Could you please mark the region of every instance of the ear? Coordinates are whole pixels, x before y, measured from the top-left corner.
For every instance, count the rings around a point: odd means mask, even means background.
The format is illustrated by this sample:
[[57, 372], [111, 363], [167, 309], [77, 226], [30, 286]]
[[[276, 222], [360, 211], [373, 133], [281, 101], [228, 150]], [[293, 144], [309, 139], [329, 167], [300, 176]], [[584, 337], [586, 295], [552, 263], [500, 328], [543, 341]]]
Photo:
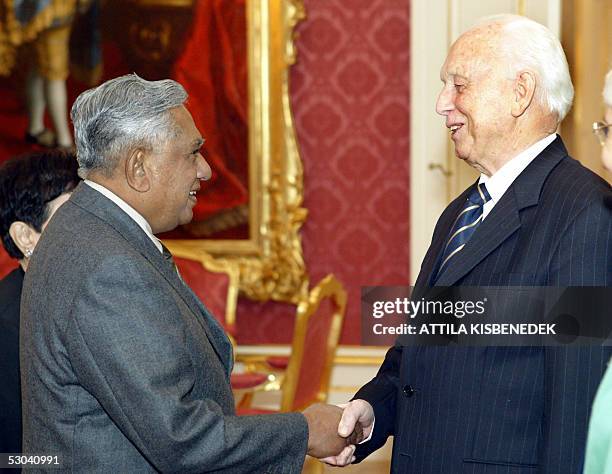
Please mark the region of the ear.
[[514, 117], [519, 117], [525, 112], [531, 103], [535, 94], [536, 82], [536, 77], [534, 73], [530, 71], [522, 71], [518, 73], [514, 82], [514, 95], [511, 112]]
[[40, 237], [40, 234], [27, 224], [21, 221], [14, 221], [9, 228], [9, 234], [12, 240], [23, 254], [26, 255], [27, 251], [33, 251]]
[[130, 187], [136, 191], [141, 193], [146, 192], [150, 189], [151, 185], [150, 177], [146, 165], [148, 152], [142, 148], [135, 148], [129, 155], [125, 162], [125, 173], [127, 182]]

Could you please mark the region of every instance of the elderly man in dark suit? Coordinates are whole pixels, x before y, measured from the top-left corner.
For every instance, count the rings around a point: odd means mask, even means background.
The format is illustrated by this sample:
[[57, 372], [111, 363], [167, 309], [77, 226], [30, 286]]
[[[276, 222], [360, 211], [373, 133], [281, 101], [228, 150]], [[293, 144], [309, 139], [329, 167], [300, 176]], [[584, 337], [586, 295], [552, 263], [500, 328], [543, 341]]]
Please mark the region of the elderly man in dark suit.
[[319, 457], [339, 452], [348, 443], [335, 432], [342, 410], [328, 405], [316, 405], [301, 413], [236, 417], [229, 381], [233, 358], [231, 346], [223, 330], [178, 275], [170, 255], [154, 235], [190, 221], [201, 180], [209, 179], [211, 170], [200, 153], [203, 140], [184, 104], [187, 94], [179, 84], [170, 80], [150, 82], [129, 74], [80, 94], [72, 109], [80, 174], [85, 178], [48, 227], [34, 253], [23, 285], [21, 339], [24, 453], [58, 455], [62, 470], [78, 472], [157, 472], [300, 473], [306, 453]]
[[[432, 242], [424, 259], [413, 293], [417, 299], [427, 294], [427, 289], [436, 286], [609, 286], [612, 282], [612, 216], [605, 204], [611, 193], [609, 185], [569, 156], [560, 137], [554, 133], [572, 104], [573, 90], [565, 56], [557, 38], [543, 26], [520, 16], [490, 17], [467, 32], [454, 43], [441, 70], [442, 89], [435, 108], [445, 119], [458, 157], [481, 172], [480, 179], [446, 207], [435, 228]], [[582, 468], [589, 408], [610, 352], [600, 347], [567, 348], [533, 347], [397, 347], [390, 349], [377, 376], [363, 387], [346, 407], [338, 431], [343, 434], [359, 419], [370, 440], [326, 461], [340, 465], [363, 459], [394, 435], [392, 471], [399, 473], [579, 473]]]

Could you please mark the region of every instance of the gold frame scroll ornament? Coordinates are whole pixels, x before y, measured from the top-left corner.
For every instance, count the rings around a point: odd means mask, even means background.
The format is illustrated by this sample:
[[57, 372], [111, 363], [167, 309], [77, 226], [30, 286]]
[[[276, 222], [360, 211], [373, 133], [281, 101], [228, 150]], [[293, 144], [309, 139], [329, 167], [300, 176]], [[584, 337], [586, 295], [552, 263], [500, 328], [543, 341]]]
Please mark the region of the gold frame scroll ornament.
[[249, 93], [249, 240], [166, 240], [165, 243], [175, 256], [203, 261], [211, 254], [217, 265], [238, 272], [240, 293], [254, 300], [272, 300], [297, 303], [307, 295], [308, 278], [303, 258], [299, 230], [307, 215], [307, 210], [302, 207], [303, 195], [303, 173], [289, 101], [289, 67], [295, 63], [294, 28], [305, 16], [302, 0], [247, 0], [248, 87]]

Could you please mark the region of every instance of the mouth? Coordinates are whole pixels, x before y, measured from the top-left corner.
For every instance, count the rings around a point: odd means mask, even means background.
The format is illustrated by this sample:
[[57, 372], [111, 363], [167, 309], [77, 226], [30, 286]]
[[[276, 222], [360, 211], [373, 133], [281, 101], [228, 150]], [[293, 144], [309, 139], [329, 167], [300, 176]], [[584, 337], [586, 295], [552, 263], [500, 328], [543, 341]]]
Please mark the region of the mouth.
[[450, 132], [451, 138], [455, 138], [454, 137], [460, 128], [461, 129], [463, 126], [463, 124], [456, 124], [452, 125], [447, 125], [447, 129], [448, 128]]
[[191, 190], [188, 195], [188, 199], [194, 203], [194, 204], [197, 203], [197, 193], [199, 189], [194, 189], [196, 190]]

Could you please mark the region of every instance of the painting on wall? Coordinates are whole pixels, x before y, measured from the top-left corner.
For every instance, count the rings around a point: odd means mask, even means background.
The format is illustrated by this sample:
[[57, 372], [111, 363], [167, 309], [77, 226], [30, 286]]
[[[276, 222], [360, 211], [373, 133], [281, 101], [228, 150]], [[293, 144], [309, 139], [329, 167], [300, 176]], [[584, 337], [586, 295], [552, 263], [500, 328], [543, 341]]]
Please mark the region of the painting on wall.
[[[125, 0], [92, 1], [88, 2], [41, 0], [36, 2], [9, 2], [0, 16], [0, 65], [4, 64], [1, 85], [4, 104], [1, 108], [0, 128], [14, 125], [11, 115], [26, 115], [26, 100], [21, 86], [33, 69], [27, 60], [28, 51], [47, 35], [54, 35], [53, 44], [60, 33], [70, 32], [70, 40], [65, 39], [60, 49], [47, 49], [48, 61], [52, 63], [69, 48], [71, 62], [68, 83], [68, 110], [77, 94], [111, 77], [133, 72], [148, 80], [171, 78], [183, 84], [189, 95], [187, 106], [205, 139], [203, 152], [213, 171], [212, 180], [202, 185], [192, 222], [163, 237], [179, 239], [223, 238], [247, 239], [249, 235], [248, 99], [247, 84], [247, 32], [245, 0]], [[11, 129], [6, 138], [22, 142], [25, 131]], [[6, 158], [22, 148], [8, 147]]]

